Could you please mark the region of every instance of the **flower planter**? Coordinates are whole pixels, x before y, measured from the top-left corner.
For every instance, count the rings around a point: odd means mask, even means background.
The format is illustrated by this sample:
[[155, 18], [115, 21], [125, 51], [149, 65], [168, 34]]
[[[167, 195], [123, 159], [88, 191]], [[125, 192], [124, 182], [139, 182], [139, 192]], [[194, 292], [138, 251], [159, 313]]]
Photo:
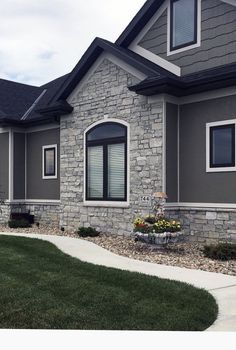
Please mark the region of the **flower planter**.
[[169, 233], [171, 232], [157, 233], [151, 233], [147, 234], [140, 232], [136, 232], [134, 233], [136, 241], [140, 241], [148, 244], [163, 245], [174, 243], [179, 243], [183, 238], [183, 233], [181, 232]]

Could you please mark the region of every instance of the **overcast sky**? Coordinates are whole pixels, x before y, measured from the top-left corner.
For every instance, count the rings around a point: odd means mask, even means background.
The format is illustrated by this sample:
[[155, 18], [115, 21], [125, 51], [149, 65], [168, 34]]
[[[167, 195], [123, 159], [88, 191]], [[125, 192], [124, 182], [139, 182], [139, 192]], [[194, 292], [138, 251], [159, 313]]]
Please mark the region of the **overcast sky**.
[[0, 78], [7, 79], [34, 85], [40, 85], [71, 71], [96, 36], [101, 37], [114, 42], [140, 8], [144, 4], [145, 0], [0, 0]]

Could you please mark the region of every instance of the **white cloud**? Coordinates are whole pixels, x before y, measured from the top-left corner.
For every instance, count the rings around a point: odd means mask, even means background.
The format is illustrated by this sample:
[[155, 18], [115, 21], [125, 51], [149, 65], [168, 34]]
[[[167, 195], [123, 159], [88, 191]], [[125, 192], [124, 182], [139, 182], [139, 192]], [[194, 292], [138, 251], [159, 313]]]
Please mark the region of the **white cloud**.
[[0, 78], [8, 79], [34, 85], [40, 85], [71, 71], [82, 55], [97, 35], [98, 36], [114, 42], [143, 4], [144, 0], [42, 0], [1, 0], [0, 5]]

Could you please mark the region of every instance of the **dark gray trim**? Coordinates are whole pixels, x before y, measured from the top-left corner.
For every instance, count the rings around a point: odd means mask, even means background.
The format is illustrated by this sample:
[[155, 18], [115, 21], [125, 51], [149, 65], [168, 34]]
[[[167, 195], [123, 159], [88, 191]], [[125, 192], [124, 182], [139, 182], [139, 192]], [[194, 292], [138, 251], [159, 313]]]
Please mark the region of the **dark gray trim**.
[[211, 100], [203, 101], [180, 106], [180, 149], [179, 153], [180, 159], [180, 202], [185, 203], [236, 203], [236, 171], [218, 172], [207, 172], [206, 157], [206, 152], [207, 148], [206, 141], [206, 124], [211, 123], [235, 119], [236, 103], [236, 96], [229, 96]]
[[25, 139], [26, 137], [24, 133], [21, 133], [13, 132], [14, 138], [13, 145], [14, 143], [14, 150], [13, 155], [14, 153], [13, 167], [14, 171], [13, 172], [13, 192], [14, 200], [21, 200], [25, 199]]
[[0, 200], [4, 200], [8, 199], [9, 195], [9, 133], [7, 132], [5, 133], [0, 133]]
[[[27, 135], [27, 200], [60, 200], [60, 128], [56, 129], [52, 129], [48, 130], [29, 133]], [[42, 147], [49, 145], [57, 145], [57, 179], [43, 179], [43, 170], [42, 168], [43, 164], [42, 155], [43, 157]]]
[[179, 106], [171, 103], [166, 103], [166, 192], [168, 196], [168, 201], [173, 203], [178, 202], [178, 112]]

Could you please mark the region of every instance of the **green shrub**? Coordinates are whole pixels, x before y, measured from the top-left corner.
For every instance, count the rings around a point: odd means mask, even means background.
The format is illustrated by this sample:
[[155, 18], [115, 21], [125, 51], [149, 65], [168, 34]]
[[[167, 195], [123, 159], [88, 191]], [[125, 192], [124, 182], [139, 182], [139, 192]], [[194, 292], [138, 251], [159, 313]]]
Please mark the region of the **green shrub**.
[[28, 220], [23, 219], [17, 220], [13, 219], [8, 221], [8, 226], [11, 228], [27, 228], [31, 227], [31, 225]]
[[225, 243], [221, 243], [217, 245], [210, 245], [204, 246], [204, 250], [203, 251], [205, 256], [212, 259], [217, 260], [227, 261], [230, 260], [236, 260], [236, 244]]
[[95, 237], [99, 236], [100, 233], [95, 229], [91, 227], [85, 228], [87, 227], [81, 227], [78, 229], [78, 233], [80, 237]]

